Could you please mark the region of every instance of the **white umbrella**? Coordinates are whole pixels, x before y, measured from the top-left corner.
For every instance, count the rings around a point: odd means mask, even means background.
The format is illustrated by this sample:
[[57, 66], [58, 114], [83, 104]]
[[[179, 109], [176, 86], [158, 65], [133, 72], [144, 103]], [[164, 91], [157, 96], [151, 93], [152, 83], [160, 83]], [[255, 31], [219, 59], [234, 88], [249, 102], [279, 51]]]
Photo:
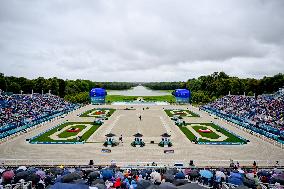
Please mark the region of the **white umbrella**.
[[160, 173], [159, 173], [155, 171], [150, 174], [150, 175], [152, 179], [150, 179], [154, 182], [161, 182], [161, 177]]
[[220, 177], [225, 179], [226, 178], [225, 174], [221, 171], [216, 171], [216, 177]]
[[28, 169], [24, 166], [20, 166], [17, 170], [23, 170], [24, 171]]
[[254, 173], [248, 173], [247, 172], [246, 177], [250, 179], [254, 179]]

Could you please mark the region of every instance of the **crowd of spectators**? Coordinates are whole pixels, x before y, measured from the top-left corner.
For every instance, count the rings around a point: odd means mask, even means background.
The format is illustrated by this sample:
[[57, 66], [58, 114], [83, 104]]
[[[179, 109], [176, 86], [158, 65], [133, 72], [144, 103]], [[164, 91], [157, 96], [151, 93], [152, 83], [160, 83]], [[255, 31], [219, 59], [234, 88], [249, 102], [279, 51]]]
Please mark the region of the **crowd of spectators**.
[[53, 189], [58, 188], [77, 188], [88, 189], [86, 188], [103, 189], [117, 188], [126, 189], [159, 189], [173, 189], [177, 188], [188, 189], [203, 189], [211, 187], [214, 188], [221, 188], [223, 182], [234, 186], [245, 186], [251, 188], [261, 188], [259, 184], [275, 184], [279, 188], [283, 188], [284, 180], [284, 175], [283, 170], [275, 168], [274, 169], [258, 170], [255, 168], [251, 168], [243, 169], [236, 166], [228, 168], [207, 168], [199, 169], [193, 166], [189, 168], [159, 168], [157, 167], [133, 169], [128, 168], [119, 168], [114, 165], [108, 167], [100, 168], [65, 168], [61, 166], [49, 168], [29, 167], [21, 166], [17, 168], [0, 168], [0, 188], [6, 185], [31, 181], [34, 188], [49, 188]]
[[264, 125], [269, 126], [275, 128], [280, 131], [284, 129], [284, 93], [282, 89], [274, 95], [260, 95], [256, 97], [240, 95], [228, 95], [204, 106], [204, 108], [209, 108], [217, 110], [225, 114], [230, 115], [236, 116], [242, 119], [246, 120], [251, 124], [257, 127]]
[[11, 128], [22, 126], [26, 124], [32, 123], [41, 119], [46, 118], [59, 112], [65, 112], [75, 109], [76, 105], [65, 101], [61, 98], [57, 96], [49, 94], [36, 94], [22, 95], [20, 94], [8, 95], [0, 92], [0, 129], [6, 127], [11, 126]]

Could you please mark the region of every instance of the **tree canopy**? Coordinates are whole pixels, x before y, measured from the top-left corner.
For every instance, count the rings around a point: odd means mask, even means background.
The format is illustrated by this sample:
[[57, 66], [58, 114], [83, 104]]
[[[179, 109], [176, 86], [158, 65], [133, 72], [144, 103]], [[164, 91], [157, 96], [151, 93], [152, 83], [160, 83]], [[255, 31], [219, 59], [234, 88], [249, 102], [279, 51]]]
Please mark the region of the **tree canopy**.
[[[279, 88], [284, 87], [284, 74], [280, 73], [270, 77], [264, 77], [261, 79], [232, 77], [223, 72], [215, 72], [209, 75], [191, 79], [185, 82], [184, 81], [176, 82], [158, 82], [140, 83], [144, 86], [154, 90], [173, 90], [179, 88], [186, 88], [192, 91], [192, 103], [206, 103], [229, 93], [236, 95], [241, 95], [245, 93], [247, 95], [257, 95], [265, 93], [272, 93], [278, 90]], [[138, 83], [132, 82], [98, 82], [87, 80], [65, 80], [54, 77], [46, 79], [42, 77], [34, 79], [29, 79], [22, 77], [6, 76], [2, 73], [0, 73], [0, 89], [7, 92], [20, 93], [21, 91], [24, 93], [31, 93], [32, 89], [36, 93], [41, 93], [42, 91], [46, 94], [50, 90], [52, 94], [58, 95], [72, 102], [86, 102], [89, 100], [87, 91], [88, 93], [92, 87], [101, 87], [110, 90], [125, 90], [138, 85]]]

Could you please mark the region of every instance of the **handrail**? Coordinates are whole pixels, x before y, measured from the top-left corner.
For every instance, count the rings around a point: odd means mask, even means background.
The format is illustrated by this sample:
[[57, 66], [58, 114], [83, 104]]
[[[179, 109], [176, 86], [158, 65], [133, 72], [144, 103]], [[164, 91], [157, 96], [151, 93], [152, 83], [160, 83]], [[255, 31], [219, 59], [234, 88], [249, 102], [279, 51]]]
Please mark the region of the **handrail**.
[[[85, 166], [89, 164], [90, 160], [91, 159], [36, 159], [0, 159], [0, 164], [9, 166], [30, 165], [39, 165], [54, 166], [58, 165], [75, 166]], [[284, 159], [280, 159], [282, 160], [278, 160], [278, 164], [276, 165], [275, 161], [268, 160], [234, 160], [234, 162], [239, 162], [240, 165], [246, 167], [253, 167], [252, 163], [255, 161], [257, 162], [258, 167], [284, 167]], [[194, 164], [198, 167], [204, 167], [208, 166], [215, 167], [222, 166], [229, 167], [231, 160], [193, 160]], [[152, 165], [153, 160], [149, 159], [145, 159], [143, 162], [138, 160], [130, 162], [131, 161], [113, 161], [119, 166], [124, 167], [131, 166], [131, 167]], [[179, 162], [183, 164], [183, 168], [189, 165], [190, 160], [184, 160], [186, 159], [180, 160], [170, 159], [164, 160], [160, 159], [159, 161], [154, 162], [159, 166], [166, 167], [164, 166], [170, 167], [174, 167], [175, 162]], [[93, 159], [95, 165], [109, 165], [114, 162], [106, 161], [102, 158], [103, 159]]]

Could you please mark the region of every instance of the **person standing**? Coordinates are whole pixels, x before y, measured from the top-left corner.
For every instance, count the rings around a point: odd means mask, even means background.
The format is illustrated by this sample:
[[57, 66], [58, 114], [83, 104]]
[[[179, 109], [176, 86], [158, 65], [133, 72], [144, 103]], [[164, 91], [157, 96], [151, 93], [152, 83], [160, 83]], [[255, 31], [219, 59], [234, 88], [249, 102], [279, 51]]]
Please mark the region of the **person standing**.
[[141, 122], [142, 119], [142, 116], [140, 114], [139, 118]]
[[123, 138], [121, 133], [121, 137], [120, 135], [119, 140], [123, 146]]

